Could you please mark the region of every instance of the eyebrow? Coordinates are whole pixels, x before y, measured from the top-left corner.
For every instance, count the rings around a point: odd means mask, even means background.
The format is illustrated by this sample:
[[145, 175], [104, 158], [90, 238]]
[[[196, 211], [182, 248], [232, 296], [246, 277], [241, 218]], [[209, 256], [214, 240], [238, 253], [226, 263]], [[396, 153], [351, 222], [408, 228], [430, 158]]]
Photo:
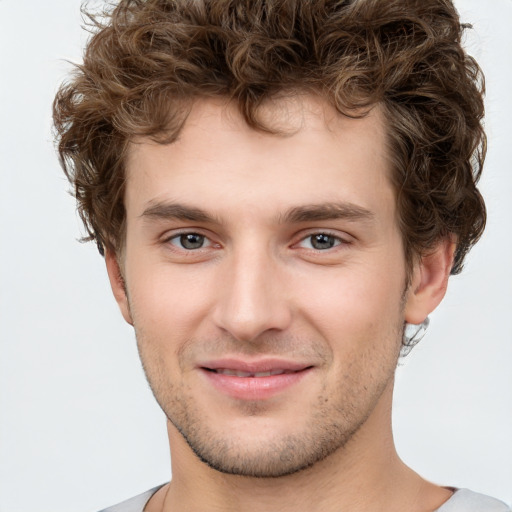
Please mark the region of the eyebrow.
[[[349, 202], [331, 202], [325, 203], [298, 206], [290, 209], [283, 213], [278, 215], [276, 219], [278, 224], [295, 223], [342, 219], [353, 221], [362, 221], [369, 222], [374, 219], [374, 213], [367, 209]], [[202, 209], [185, 205], [180, 203], [159, 202], [149, 205], [139, 217], [152, 220], [175, 220], [204, 223], [217, 224], [222, 224], [221, 220]]]
[[207, 223], [220, 223], [218, 219], [199, 208], [187, 206], [179, 203], [175, 203], [159, 202], [160, 203], [150, 204], [139, 217], [155, 220], [176, 220], [196, 222]]
[[367, 209], [355, 204], [347, 202], [331, 202], [325, 203], [293, 207], [278, 218], [280, 223], [298, 223], [305, 222], [344, 219], [352, 221], [363, 221], [368, 222], [374, 220], [374, 213]]

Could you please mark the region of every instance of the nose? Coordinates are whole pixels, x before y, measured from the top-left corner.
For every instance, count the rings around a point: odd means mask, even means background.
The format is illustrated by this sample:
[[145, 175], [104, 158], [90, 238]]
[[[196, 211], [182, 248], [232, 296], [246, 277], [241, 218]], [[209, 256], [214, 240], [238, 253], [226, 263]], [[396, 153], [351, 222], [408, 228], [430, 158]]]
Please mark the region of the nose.
[[242, 342], [255, 342], [263, 333], [282, 331], [288, 327], [292, 318], [291, 306], [287, 293], [286, 278], [279, 269], [279, 264], [269, 255], [262, 251], [247, 250], [234, 255], [225, 262], [213, 315], [217, 327], [227, 332], [235, 339]]

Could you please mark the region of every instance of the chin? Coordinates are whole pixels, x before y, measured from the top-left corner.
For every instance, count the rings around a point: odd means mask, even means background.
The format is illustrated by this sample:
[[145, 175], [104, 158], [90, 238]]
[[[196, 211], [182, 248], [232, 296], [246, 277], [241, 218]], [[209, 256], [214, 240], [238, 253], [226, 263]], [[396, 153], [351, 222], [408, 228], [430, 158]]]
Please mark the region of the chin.
[[[258, 418], [254, 418], [254, 429], [239, 429], [240, 425], [214, 430], [211, 426], [211, 422], [203, 421], [188, 424], [186, 429], [182, 428], [178, 422], [170, 420], [196, 456], [204, 463], [214, 470], [226, 474], [257, 478], [278, 478], [297, 473], [306, 469], [323, 460], [343, 448], [359, 428], [364, 421], [349, 425], [341, 423], [323, 423], [319, 421], [312, 421], [290, 432], [290, 426], [280, 428], [276, 425], [272, 429], [272, 422], [265, 421], [265, 426], [258, 422]], [[278, 431], [287, 432], [283, 435]]]

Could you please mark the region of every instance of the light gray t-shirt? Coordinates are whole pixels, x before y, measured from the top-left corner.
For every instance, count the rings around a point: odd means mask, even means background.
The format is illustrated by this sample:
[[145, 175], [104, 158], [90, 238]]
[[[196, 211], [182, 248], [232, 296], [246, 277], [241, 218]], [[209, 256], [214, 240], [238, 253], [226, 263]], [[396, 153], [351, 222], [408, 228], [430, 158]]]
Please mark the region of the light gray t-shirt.
[[[504, 503], [491, 497], [476, 493], [466, 489], [455, 490], [453, 495], [448, 501], [434, 512], [512, 512], [510, 508]], [[150, 490], [133, 498], [103, 510], [99, 512], [143, 512], [145, 506], [153, 495], [163, 486], [161, 485]]]

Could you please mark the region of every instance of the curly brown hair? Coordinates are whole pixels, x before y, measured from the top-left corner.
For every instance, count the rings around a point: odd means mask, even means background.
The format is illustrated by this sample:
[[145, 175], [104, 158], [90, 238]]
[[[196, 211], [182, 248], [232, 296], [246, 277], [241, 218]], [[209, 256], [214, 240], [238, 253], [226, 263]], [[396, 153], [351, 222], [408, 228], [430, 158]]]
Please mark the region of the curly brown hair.
[[476, 187], [485, 158], [486, 140], [482, 124], [484, 81], [479, 65], [461, 47], [461, 37], [467, 25], [462, 25], [451, 0], [122, 0], [99, 15], [90, 16], [92, 34], [85, 51], [83, 64], [77, 67], [72, 79], [60, 87], [54, 102], [54, 122], [62, 166], [74, 188], [78, 209], [87, 231], [86, 240], [96, 240], [102, 253], [104, 248], [118, 252], [123, 246], [125, 226], [124, 191], [124, 162], [129, 142], [139, 136], [150, 137], [162, 143], [170, 143], [177, 138], [193, 100], [198, 97], [223, 96], [235, 101], [248, 124], [256, 130], [271, 130], [258, 119], [258, 106], [281, 92], [297, 90], [319, 94], [343, 115], [358, 116], [379, 104], [385, 113], [401, 229], [408, 264], [415, 255], [425, 254], [447, 235], [458, 240], [452, 273], [460, 272], [465, 255], [482, 234], [486, 218], [484, 202]]

